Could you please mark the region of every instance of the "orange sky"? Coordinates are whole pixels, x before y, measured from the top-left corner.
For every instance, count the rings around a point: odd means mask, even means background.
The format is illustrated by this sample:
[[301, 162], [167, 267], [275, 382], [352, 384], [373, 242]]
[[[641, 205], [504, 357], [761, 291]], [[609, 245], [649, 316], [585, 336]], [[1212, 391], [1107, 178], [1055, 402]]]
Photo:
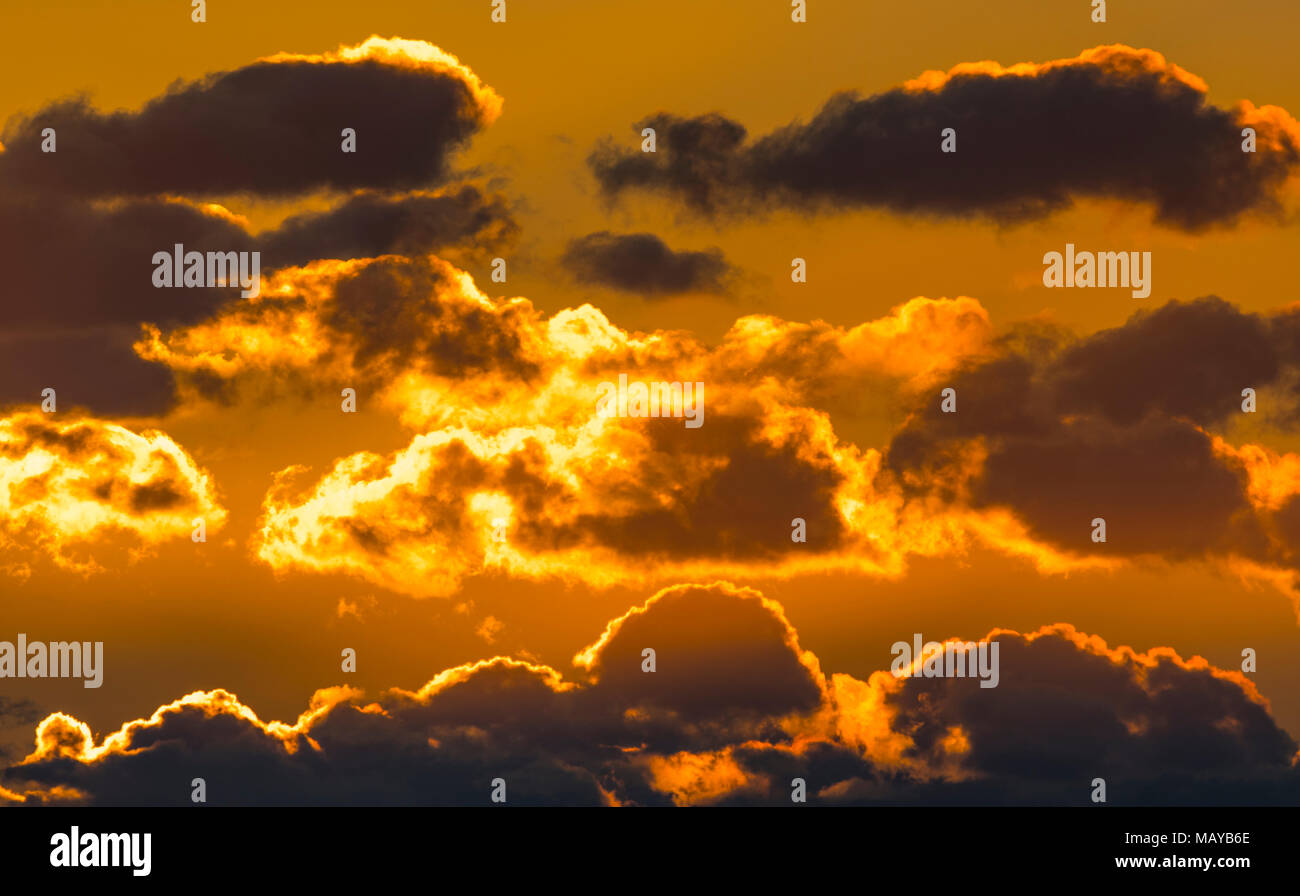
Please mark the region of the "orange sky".
[[[652, 558], [591, 546], [488, 560], [460, 535], [393, 535], [394, 552], [382, 562], [320, 541], [290, 532], [315, 495], [326, 517], [346, 509], [376, 528], [413, 518], [459, 488], [483, 490], [482, 526], [521, 478], [542, 469], [534, 531], [512, 537], [562, 541], [569, 514], [614, 515], [635, 482], [651, 504], [734, 451], [725, 419], [768, 428], [755, 442], [849, 481], [827, 504], [845, 512], [852, 488], [878, 471], [890, 441], [963, 358], [984, 357], [997, 337], [1024, 320], [1061, 325], [1079, 337], [1122, 325], [1136, 311], [1217, 294], [1245, 313], [1272, 312], [1292, 304], [1300, 268], [1292, 225], [1252, 217], [1194, 234], [1152, 223], [1149, 205], [1124, 199], [1085, 200], [1028, 225], [921, 217], [862, 207], [819, 213], [780, 209], [715, 220], [692, 214], [670, 198], [634, 192], [606, 202], [585, 159], [603, 137], [635, 146], [634, 123], [659, 110], [685, 116], [717, 111], [759, 135], [813, 116], [831, 94], [850, 88], [868, 96], [967, 61], [1049, 62], [1108, 43], [1153, 49], [1209, 84], [1208, 102], [1228, 110], [1241, 100], [1300, 111], [1300, 63], [1290, 45], [1300, 14], [1286, 1], [1112, 3], [1108, 24], [1089, 23], [1086, 3], [865, 3], [811, 0], [808, 24], [794, 27], [782, 2], [511, 2], [507, 25], [490, 24], [487, 1], [269, 4], [238, 0], [211, 3], [205, 25], [141, 0], [81, 7], [31, 4], [1, 12], [0, 121], [84, 91], [99, 110], [135, 109], [170, 86], [281, 53], [319, 54], [378, 35], [426, 41], [454, 55], [504, 100], [501, 114], [453, 155], [453, 169], [509, 199], [519, 228], [505, 285], [489, 281], [488, 252], [452, 257], [473, 279], [455, 287], [457, 314], [483, 313], [509, 334], [523, 333], [543, 373], [515, 384], [495, 371], [457, 383], [385, 355], [354, 416], [339, 413], [338, 386], [361, 374], [361, 360], [291, 351], [284, 327], [255, 316], [247, 331], [286, 351], [284, 363], [259, 355], [231, 376], [245, 390], [224, 405], [189, 394], [161, 417], [102, 416], [138, 433], [160, 429], [208, 476], [225, 519], [195, 545], [184, 520], [138, 535], [95, 530], [89, 549], [104, 567], [92, 573], [55, 563], [56, 542], [73, 524], [52, 510], [45, 522], [8, 535], [9, 557], [28, 573], [0, 578], [1, 636], [105, 641], [105, 686], [89, 691], [76, 681], [0, 681], [0, 695], [83, 720], [98, 737], [196, 690], [227, 689], [264, 719], [296, 720], [317, 688], [347, 684], [374, 696], [393, 686], [414, 691], [442, 670], [498, 655], [576, 674], [571, 660], [614, 620], [670, 584], [728, 579], [774, 599], [823, 672], [862, 679], [889, 666], [891, 643], [911, 636], [976, 638], [998, 627], [1026, 633], [1058, 622], [1142, 652], [1162, 646], [1234, 671], [1246, 646], [1259, 652], [1254, 682], [1280, 728], [1300, 739], [1300, 605], [1278, 588], [1216, 556], [1124, 556], [1096, 569], [1005, 521], [979, 522], [996, 535], [953, 537], [965, 511], [921, 513], [876, 539], [895, 497], [879, 491], [824, 556], [710, 553], [696, 532]], [[731, 294], [656, 298], [577, 282], [560, 259], [570, 240], [600, 230], [653, 232], [674, 249], [718, 248], [740, 276]], [[719, 433], [692, 467], [678, 420], [662, 446], [625, 421], [592, 428], [583, 391], [610, 374], [572, 359], [606, 350], [662, 379], [708, 380], [705, 433]], [[1146, 300], [1120, 290], [1052, 292], [1042, 287], [1042, 253], [1064, 246], [1152, 251], [1156, 286]], [[766, 315], [791, 328], [823, 320], [845, 360], [839, 369], [790, 374], [778, 349], [763, 356], [777, 375], [762, 389], [753, 373], [759, 337], [731, 329], [745, 315]], [[341, 194], [318, 190], [278, 198], [239, 192], [208, 198], [263, 230], [298, 212], [330, 208]], [[173, 370], [184, 370], [186, 352], [231, 350], [241, 332], [236, 317], [215, 316], [170, 331]], [[896, 309], [915, 298], [965, 298], [988, 322], [899, 324]], [[347, 467], [333, 488], [321, 483], [344, 459], [371, 451], [387, 464], [409, 450], [412, 478], [375, 499], [375, 475]], [[1206, 431], [1281, 453], [1300, 450], [1295, 433], [1268, 420], [1234, 420]], [[264, 530], [276, 476], [296, 464], [307, 468], [278, 502], [284, 529]], [[30, 752], [34, 724], [6, 721], [0, 740], [12, 759]], [[295, 296], [334, 295], [297, 269], [274, 282]], [[292, 318], [332, 347], [328, 305]], [[458, 432], [472, 457], [445, 456], [438, 436], [424, 450], [421, 435]], [[792, 257], [808, 259], [808, 284], [789, 282]], [[554, 451], [543, 463], [518, 442], [530, 437]], [[781, 505], [775, 517], [813, 516], [819, 507]], [[764, 497], [746, 493], [734, 513], [748, 518]], [[341, 648], [358, 650], [356, 672], [339, 671]], [[284, 553], [270, 563], [258, 551], [281, 536]], [[523, 501], [511, 508], [517, 525], [530, 524]], [[660, 781], [680, 773], [660, 759]]]

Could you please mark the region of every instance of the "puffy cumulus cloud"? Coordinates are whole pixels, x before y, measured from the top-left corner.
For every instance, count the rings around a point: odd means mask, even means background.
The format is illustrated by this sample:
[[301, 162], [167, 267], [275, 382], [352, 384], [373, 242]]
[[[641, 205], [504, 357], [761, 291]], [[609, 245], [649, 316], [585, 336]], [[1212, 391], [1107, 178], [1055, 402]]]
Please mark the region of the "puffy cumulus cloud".
[[[206, 320], [240, 291], [230, 286], [196, 286], [179, 293], [152, 285], [154, 253], [182, 244], [189, 252], [260, 252], [261, 273], [314, 261], [436, 251], [475, 261], [512, 243], [519, 231], [505, 199], [462, 181], [451, 185], [450, 154], [500, 113], [501, 99], [455, 58], [425, 42], [372, 37], [359, 45], [315, 56], [283, 54], [173, 88], [135, 112], [98, 113], [83, 98], [53, 103], [32, 116], [7, 122], [0, 157], [0, 261], [15, 295], [23, 297], [0, 308], [5, 350], [0, 365], [0, 403], [27, 402], [45, 386], [56, 385], [69, 401], [101, 414], [148, 416], [164, 414], [176, 400], [171, 373], [132, 351], [141, 325], [180, 326]], [[245, 219], [218, 205], [196, 203], [192, 197], [242, 193], [288, 196], [323, 190], [348, 192], [331, 208], [291, 216], [278, 226], [254, 234]], [[342, 153], [341, 127], [355, 128], [362, 152]], [[44, 128], [56, 129], [59, 153], [51, 156], [40, 149]]]
[[863, 414], [859, 396], [874, 393], [909, 396], [933, 386], [939, 376], [969, 358], [983, 356], [993, 344], [994, 332], [987, 312], [976, 298], [962, 297], [949, 300], [918, 297], [894, 308], [883, 317], [846, 328], [833, 326], [822, 321], [793, 322], [767, 315], [747, 315], [736, 322], [717, 351], [719, 365], [738, 375], [780, 385], [789, 401], [827, 410], [833, 419], [846, 421]]
[[[689, 119], [663, 112], [635, 124], [657, 129], [657, 151], [652, 155], [605, 140], [593, 151], [588, 162], [604, 191], [612, 196], [634, 188], [668, 193], [701, 213], [751, 212], [762, 207], [824, 208], [879, 207], [902, 213], [965, 217], [983, 215], [1007, 223], [1040, 217], [1082, 198], [1112, 198], [1149, 204], [1158, 223], [1191, 231], [1236, 221], [1244, 212], [1279, 212], [1287, 183], [1300, 161], [1300, 125], [1282, 108], [1244, 103], [1230, 110], [1208, 104], [1206, 83], [1153, 51], [1118, 45], [1097, 47], [1074, 58], [1004, 67], [990, 61], [960, 65], [947, 72], [928, 72], [898, 88], [864, 98], [852, 91], [834, 95], [808, 123], [796, 122], [749, 142], [744, 126], [714, 113]], [[955, 128], [959, 150], [953, 154], [940, 151], [940, 131]], [[1258, 132], [1257, 153], [1241, 152], [1242, 131], [1247, 126]], [[1115, 153], [1116, 133], [1133, 151]]]
[[462, 382], [475, 377], [524, 385], [538, 373], [536, 311], [525, 301], [494, 303], [481, 293], [468, 275], [439, 258], [384, 257], [346, 261], [326, 260], [283, 270], [265, 278], [260, 296], [230, 304], [217, 315], [197, 325], [166, 330], [150, 324], [136, 347], [141, 358], [167, 366], [180, 380], [182, 395], [233, 398], [247, 389], [258, 395], [311, 382], [393, 392], [405, 383], [426, 378]]
[[561, 260], [579, 282], [604, 286], [653, 298], [692, 292], [725, 294], [736, 273], [718, 248], [701, 251], [673, 250], [653, 233], [616, 234], [608, 231], [600, 231], [572, 240], [567, 247]]
[[[1279, 584], [1291, 582], [1300, 554], [1291, 508], [1300, 492], [1297, 457], [1254, 444], [1233, 445], [1224, 438], [1230, 426], [1243, 422], [1243, 388], [1256, 389], [1262, 432], [1294, 429], [1300, 366], [1294, 309], [1253, 315], [1212, 297], [1137, 313], [1123, 325], [1077, 339], [1060, 333], [1013, 334], [986, 354], [970, 359], [944, 380], [957, 391], [957, 413], [944, 413], [936, 399], [915, 410], [888, 448], [883, 470], [908, 493], [979, 511], [1005, 510], [1022, 523], [1031, 539], [1078, 558], [1157, 556], [1169, 559], [1213, 558], [1280, 573]], [[1099, 516], [1107, 522], [1107, 542], [1093, 544], [1091, 521]]]
[[753, 741], [647, 756], [653, 787], [668, 792], [676, 804], [789, 804], [793, 778], [804, 778], [809, 801], [848, 804], [1089, 804], [1092, 778], [1105, 777], [1109, 802], [1122, 805], [1292, 804], [1300, 793], [1297, 742], [1271, 718], [1268, 704], [1244, 675], [1214, 667], [1198, 656], [1185, 660], [1168, 647], [1141, 652], [1108, 644], [1065, 623], [1024, 634], [997, 628], [985, 637], [999, 643], [1001, 678], [996, 688], [981, 688], [976, 678], [901, 677], [880, 670], [865, 682], [840, 673], [831, 677], [824, 711], [785, 740]]
[[[860, 544], [861, 558], [847, 548], [867, 538], [851, 528], [855, 492], [865, 487], [875, 462], [811, 429], [818, 421], [810, 418], [787, 435], [763, 433], [753, 420], [715, 416], [705, 438], [698, 440], [676, 420], [655, 421], [645, 434], [624, 426], [565, 433], [541, 426], [486, 437], [461, 428], [418, 435], [409, 447], [387, 457], [364, 453], [345, 458], [314, 485], [288, 470], [266, 498], [257, 554], [276, 568], [349, 572], [388, 589], [418, 595], [452, 594], [464, 576], [494, 568], [523, 577], [566, 577], [604, 585], [623, 579], [660, 578], [682, 571], [766, 570], [776, 573], [822, 564], [887, 562], [882, 552]], [[801, 512], [823, 546], [802, 554], [791, 540], [791, 518]]]
[[[266, 498], [255, 550], [276, 569], [349, 573], [392, 591], [421, 595], [450, 594], [466, 576], [492, 570], [529, 578], [561, 577], [597, 584], [720, 576], [736, 579], [795, 575], [814, 568], [897, 576], [912, 555], [948, 555], [979, 543], [1031, 560], [1043, 571], [1114, 567], [1134, 558], [1217, 559], [1291, 590], [1300, 502], [1300, 465], [1260, 445], [1232, 445], [1214, 431], [1237, 419], [1244, 383], [1263, 391], [1260, 418], [1269, 428], [1295, 425], [1300, 341], [1295, 309], [1252, 315], [1216, 298], [1169, 304], [1083, 338], [1043, 324], [1016, 325], [999, 337], [976, 299], [912, 299], [883, 317], [848, 328], [755, 315], [740, 318], [716, 346], [679, 331], [627, 332], [589, 305], [544, 316], [524, 297], [490, 299], [464, 273], [440, 258], [390, 256], [285, 269], [258, 298], [232, 303], [213, 319], [191, 327], [152, 328], [136, 348], [142, 358], [166, 365], [187, 394], [230, 401], [276, 389], [307, 393], [353, 386], [418, 433], [404, 450], [346, 456], [323, 472], [285, 469]], [[702, 426], [692, 429], [684, 416], [626, 417], [602, 415], [597, 400], [616, 391], [622, 375], [631, 383], [703, 383]], [[874, 423], [886, 451], [859, 445], [867, 420], [901, 419], [894, 433]], [[958, 413], [941, 413], [939, 390], [957, 390]], [[1095, 517], [1107, 520], [1108, 542], [1090, 541]], [[791, 539], [802, 524], [807, 542]]]
[[323, 259], [350, 259], [400, 252], [440, 251], [455, 257], [475, 258], [511, 243], [518, 229], [503, 197], [463, 184], [441, 190], [398, 193], [359, 191], [328, 210], [292, 216], [277, 226], [254, 234], [242, 218], [215, 204], [197, 204], [177, 197], [136, 199], [90, 204], [48, 196], [13, 194], [0, 198], [0, 265], [9, 272], [14, 294], [24, 298], [0, 307], [4, 352], [0, 353], [0, 403], [29, 402], [46, 386], [56, 386], [65, 400], [103, 414], [148, 415], [163, 413], [175, 400], [173, 377], [166, 368], [141, 358], [132, 348], [144, 323], [165, 327], [194, 324], [209, 318], [239, 293], [238, 287], [194, 287], [180, 291], [152, 286], [153, 255], [181, 243], [189, 251], [260, 252], [262, 272]]
[[1278, 727], [1253, 683], [1239, 672], [1217, 669], [1198, 656], [1185, 661], [1171, 648], [1156, 647], [1144, 653], [1125, 647], [1111, 648], [1101, 639], [1060, 623], [1026, 635], [997, 628], [986, 637], [999, 643], [1001, 678], [997, 688], [981, 689], [976, 679], [913, 677], [888, 681], [893, 726], [911, 739], [906, 755], [932, 765], [959, 752], [962, 781], [951, 793], [956, 801], [1087, 803], [1092, 777], [1105, 777], [1109, 803], [1294, 802], [1300, 791], [1296, 741]]
[[[1001, 651], [1000, 686], [983, 690], [974, 679], [897, 678], [882, 670], [864, 682], [839, 673], [826, 680], [815, 657], [803, 650], [779, 605], [750, 590], [719, 583], [668, 588], [609, 624], [601, 638], [577, 655], [573, 675], [534, 663], [498, 657], [447, 669], [416, 690], [393, 689], [372, 700], [346, 686], [318, 691], [295, 723], [265, 722], [226, 690], [192, 693], [97, 740], [85, 723], [59, 712], [39, 723], [33, 752], [3, 772], [3, 797], [30, 802], [76, 800], [105, 805], [187, 803], [192, 776], [207, 778], [209, 800], [231, 804], [488, 804], [494, 778], [504, 778], [511, 804], [660, 805], [710, 803], [790, 803], [791, 778], [805, 778], [809, 802], [1086, 803], [1092, 777], [1106, 776], [1111, 803], [1288, 803], [1300, 792], [1295, 742], [1272, 722], [1267, 706], [1248, 679], [1159, 647], [1142, 654], [1056, 624], [1029, 634], [994, 629]], [[641, 672], [646, 646], [656, 650], [656, 672]]]
[[[663, 708], [686, 722], [698, 723], [747, 715], [756, 718], [777, 717], [794, 712], [812, 713], [823, 702], [827, 686], [815, 655], [799, 647], [796, 633], [779, 604], [752, 589], [717, 583], [710, 586], [681, 585], [664, 589], [644, 604], [611, 621], [599, 639], [574, 657], [574, 665], [588, 672], [597, 690], [643, 711]], [[646, 648], [654, 650], [654, 673], [646, 673]], [[709, 682], [708, 688], [695, 687], [697, 682]]]
[[[373, 37], [360, 44], [321, 55], [282, 54], [173, 87], [135, 111], [99, 112], [83, 98], [54, 102], [30, 116], [8, 121], [1, 136], [6, 150], [0, 157], [0, 181], [7, 189], [87, 197], [161, 194], [218, 195], [248, 192], [271, 196], [288, 196], [321, 189], [391, 188], [406, 189], [431, 185], [447, 176], [450, 153], [499, 115], [502, 100], [454, 57], [427, 42]], [[41, 131], [54, 127], [58, 142], [57, 158], [41, 152]], [[341, 128], [354, 128], [359, 152], [341, 152]]]
[[[603, 583], [629, 576], [780, 574], [814, 566], [897, 570], [903, 553], [919, 544], [934, 550], [947, 536], [918, 513], [900, 534], [889, 497], [869, 489], [880, 457], [837, 438], [829, 416], [811, 403], [848, 384], [916, 388], [989, 342], [988, 316], [975, 300], [912, 300], [882, 319], [851, 328], [795, 324], [768, 317], [743, 318], [715, 349], [679, 332], [627, 333], [589, 305], [545, 317], [524, 298], [490, 299], [465, 274], [441, 259], [396, 257], [319, 263], [273, 275], [260, 297], [234, 303], [209, 322], [165, 331], [153, 327], [137, 351], [171, 369], [187, 394], [231, 401], [277, 389], [302, 393], [357, 387], [374, 406], [386, 406], [419, 433], [407, 448], [385, 456], [364, 452], [341, 460], [313, 484], [304, 469], [287, 469], [267, 497], [258, 552], [275, 567], [350, 572], [387, 588], [417, 594], [448, 594], [466, 574], [494, 568], [525, 576], [572, 576]], [[703, 383], [703, 401], [683, 391], [675, 417], [606, 417], [597, 410], [603, 383], [616, 390], [620, 377], [653, 383]], [[796, 516], [813, 532], [806, 544], [790, 540]], [[701, 427], [687, 427], [686, 412], [700, 412]]]
[[[1054, 400], [1063, 413], [1098, 414], [1117, 424], [1133, 424], [1152, 412], [1184, 418], [1201, 425], [1214, 425], [1241, 411], [1241, 388], [1278, 385], [1287, 404], [1300, 376], [1300, 321], [1295, 310], [1287, 309], [1268, 315], [1245, 312], [1215, 296], [1188, 302], [1171, 302], [1160, 308], [1135, 312], [1123, 326], [1103, 330], [1082, 341], [1068, 346], [1055, 364], [1051, 386]], [[1262, 410], [1287, 426], [1296, 413], [1293, 407], [1280, 414], [1275, 400]]]
[[123, 536], [131, 557], [168, 540], [189, 536], [195, 518], [203, 518], [209, 531], [219, 527], [226, 517], [207, 473], [173, 440], [159, 431], [134, 432], [118, 425], [94, 419], [54, 419], [37, 412], [16, 412], [0, 419], [0, 550], [11, 572], [22, 572], [33, 555], [46, 555], [59, 566], [87, 573], [100, 569], [96, 558], [112, 548], [113, 536]]

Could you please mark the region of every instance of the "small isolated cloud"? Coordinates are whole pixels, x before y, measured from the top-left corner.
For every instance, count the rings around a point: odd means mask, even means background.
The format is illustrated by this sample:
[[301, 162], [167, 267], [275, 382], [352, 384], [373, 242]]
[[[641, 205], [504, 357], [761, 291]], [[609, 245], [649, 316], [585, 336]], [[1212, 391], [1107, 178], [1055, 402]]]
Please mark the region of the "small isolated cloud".
[[580, 283], [598, 285], [651, 297], [658, 297], [688, 293], [725, 294], [735, 272], [718, 248], [701, 251], [673, 250], [653, 233], [616, 234], [601, 230], [571, 241], [561, 260]]
[[481, 638], [489, 644], [494, 643], [497, 636], [504, 628], [504, 624], [499, 620], [492, 616], [486, 616], [475, 630], [476, 635]]

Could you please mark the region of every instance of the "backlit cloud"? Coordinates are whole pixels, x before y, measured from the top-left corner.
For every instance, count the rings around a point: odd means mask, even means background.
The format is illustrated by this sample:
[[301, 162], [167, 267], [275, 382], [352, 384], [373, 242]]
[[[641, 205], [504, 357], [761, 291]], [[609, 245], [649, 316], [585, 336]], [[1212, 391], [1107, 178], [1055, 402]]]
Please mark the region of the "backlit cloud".
[[106, 540], [122, 535], [133, 552], [192, 535], [194, 519], [202, 518], [208, 531], [217, 529], [226, 518], [208, 474], [166, 434], [156, 431], [134, 432], [121, 426], [91, 418], [74, 419], [52, 418], [37, 412], [17, 412], [0, 419], [0, 549], [13, 571], [20, 571], [33, 556], [44, 555], [60, 566], [83, 572], [97, 571]]
[[[1230, 110], [1208, 104], [1206, 82], [1152, 51], [1117, 45], [1096, 47], [1074, 58], [1004, 67], [993, 62], [965, 63], [947, 72], [928, 72], [900, 87], [866, 97], [850, 91], [833, 95], [809, 122], [794, 122], [750, 142], [745, 127], [716, 113], [687, 118], [662, 111], [635, 124], [657, 130], [656, 152], [606, 140], [588, 158], [595, 176], [608, 196], [638, 188], [668, 194], [702, 214], [748, 212], [761, 208], [836, 209], [871, 206], [901, 213], [961, 217], [984, 216], [1008, 223], [1038, 218], [1084, 198], [1112, 198], [1150, 205], [1157, 222], [1189, 231], [1234, 222], [1247, 211], [1273, 213], [1281, 209], [1284, 186], [1300, 165], [1300, 125], [1283, 109], [1244, 102]], [[1258, 142], [1255, 153], [1242, 152], [1243, 128], [1254, 128]], [[943, 152], [940, 134], [949, 127], [955, 131], [956, 152]], [[1126, 151], [1116, 154], [1116, 139], [1124, 140]]]
[[[88, 197], [161, 194], [226, 195], [245, 192], [284, 197], [322, 189], [392, 188], [403, 189], [429, 186], [447, 177], [450, 154], [500, 114], [501, 99], [453, 56], [426, 42], [373, 36], [361, 44], [320, 55], [281, 54], [191, 82], [177, 84], [136, 111], [99, 112], [82, 97], [56, 102], [27, 117], [10, 120], [1, 134], [6, 151], [0, 156], [0, 181], [6, 188]], [[55, 128], [58, 142], [57, 157], [41, 152], [42, 129]], [[342, 152], [343, 128], [355, 130], [358, 152]]]
[[[294, 723], [266, 722], [227, 690], [195, 692], [96, 740], [88, 726], [65, 713], [52, 713], [38, 724], [34, 751], [4, 772], [2, 796], [12, 801], [82, 801], [100, 804], [185, 804], [191, 776], [203, 776], [213, 803], [487, 805], [495, 778], [504, 779], [508, 804], [606, 804], [790, 803], [792, 779], [804, 778], [808, 802], [1087, 804], [1093, 776], [1106, 776], [1112, 803], [1290, 803], [1300, 791], [1295, 742], [1272, 720], [1266, 703], [1246, 678], [1162, 647], [1139, 653], [1058, 624], [1026, 635], [999, 629], [988, 634], [1002, 646], [1000, 685], [983, 690], [974, 679], [897, 678], [882, 670], [865, 682], [839, 673], [826, 680], [814, 655], [802, 649], [780, 606], [752, 591], [719, 583], [669, 588], [608, 626], [603, 636], [579, 654], [573, 675], [540, 664], [498, 657], [444, 670], [416, 691], [393, 689], [373, 699], [348, 686], [321, 689]], [[643, 672], [643, 647], [655, 648], [657, 669]]]

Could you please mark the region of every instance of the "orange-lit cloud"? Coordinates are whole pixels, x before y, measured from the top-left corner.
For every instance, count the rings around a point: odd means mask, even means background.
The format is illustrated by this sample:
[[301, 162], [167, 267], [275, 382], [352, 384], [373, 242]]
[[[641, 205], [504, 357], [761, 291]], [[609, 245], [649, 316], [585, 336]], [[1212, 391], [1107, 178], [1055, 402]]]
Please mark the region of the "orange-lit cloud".
[[69, 418], [22, 410], [0, 419], [0, 547], [17, 572], [35, 555], [46, 555], [58, 565], [81, 572], [98, 571], [101, 542], [122, 535], [133, 552], [192, 535], [194, 520], [202, 517], [207, 531], [217, 530], [226, 518], [209, 475], [172, 439], [159, 431], [135, 432], [119, 425], [90, 418]]
[[[871, 490], [880, 457], [840, 440], [819, 402], [835, 405], [847, 390], [874, 385], [909, 395], [963, 359], [986, 351], [992, 333], [987, 316], [976, 300], [913, 299], [882, 319], [850, 328], [792, 323], [765, 316], [743, 317], [715, 350], [680, 332], [631, 333], [618, 328], [590, 305], [544, 317], [524, 298], [490, 300], [467, 275], [438, 258], [325, 261], [279, 272], [257, 299], [236, 303], [208, 323], [165, 332], [153, 327], [136, 348], [144, 358], [169, 365], [192, 398], [215, 391], [229, 399], [352, 387], [422, 433], [394, 455], [358, 454], [340, 461], [312, 486], [304, 469], [285, 470], [267, 497], [257, 553], [277, 568], [348, 571], [389, 589], [416, 594], [450, 594], [464, 577], [493, 567], [526, 577], [574, 577], [600, 584], [649, 576], [786, 574], [831, 565], [893, 575], [907, 553], [938, 551], [954, 537], [950, 523], [910, 514], [900, 523], [898, 498]], [[617, 382], [621, 373], [636, 381], [705, 383], [700, 429], [687, 428], [685, 416], [648, 418], [601, 417], [596, 406], [601, 382]], [[790, 540], [796, 516], [813, 532], [806, 545]]]
[[[1291, 564], [1290, 534], [1259, 515], [1245, 463], [1207, 430], [1239, 412], [1240, 382], [1284, 385], [1300, 373], [1300, 357], [1291, 357], [1295, 314], [1249, 315], [1216, 298], [1168, 305], [1080, 340], [1063, 331], [997, 334], [978, 300], [913, 298], [882, 318], [847, 328], [754, 315], [740, 318], [715, 347], [680, 331], [626, 332], [589, 304], [545, 317], [524, 297], [489, 299], [465, 273], [439, 258], [324, 261], [274, 274], [270, 290], [194, 327], [150, 331], [136, 351], [175, 370], [186, 393], [249, 401], [270, 392], [337, 390], [350, 385], [418, 432], [407, 448], [385, 455], [364, 452], [341, 459], [321, 476], [298, 466], [283, 470], [266, 496], [255, 551], [276, 569], [350, 573], [388, 590], [417, 595], [452, 594], [466, 577], [494, 569], [525, 578], [577, 579], [596, 585], [719, 576], [736, 579], [836, 570], [897, 577], [912, 556], [951, 555], [979, 543], [1032, 561], [1042, 573], [1117, 567], [1128, 559], [1216, 557], [1240, 570]], [[692, 430], [683, 417], [608, 417], [598, 413], [599, 386], [622, 375], [632, 381], [704, 383], [703, 425]], [[897, 428], [884, 451], [845, 438], [873, 417]], [[1289, 427], [1295, 412], [1276, 400], [1267, 405], [1267, 425]], [[1105, 518], [1112, 532], [1103, 546], [1090, 539], [1093, 518]], [[942, 412], [940, 386], [957, 389], [957, 412]]]

